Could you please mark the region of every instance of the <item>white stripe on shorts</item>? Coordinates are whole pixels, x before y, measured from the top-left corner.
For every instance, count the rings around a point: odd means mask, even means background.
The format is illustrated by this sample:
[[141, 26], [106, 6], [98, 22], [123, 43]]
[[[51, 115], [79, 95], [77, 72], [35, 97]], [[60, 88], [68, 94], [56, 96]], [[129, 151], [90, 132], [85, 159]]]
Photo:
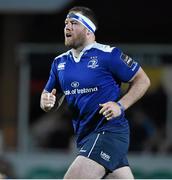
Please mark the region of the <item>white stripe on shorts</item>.
[[92, 151], [95, 146], [98, 139], [100, 135], [100, 133], [98, 133], [98, 134], [91, 149], [87, 157], [89, 157]]

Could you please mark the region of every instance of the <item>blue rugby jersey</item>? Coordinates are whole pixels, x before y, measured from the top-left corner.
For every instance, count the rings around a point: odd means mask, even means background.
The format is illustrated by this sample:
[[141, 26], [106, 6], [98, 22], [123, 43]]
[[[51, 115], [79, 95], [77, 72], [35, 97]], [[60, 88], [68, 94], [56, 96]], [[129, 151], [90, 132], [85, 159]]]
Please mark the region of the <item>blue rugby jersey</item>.
[[53, 88], [57, 88], [57, 92], [64, 93], [66, 97], [68, 105], [72, 109], [73, 113], [73, 123], [74, 131], [77, 136], [77, 145], [80, 146], [83, 142], [85, 137], [92, 132], [105, 130], [113, 132], [121, 132], [128, 131], [128, 122], [125, 118], [124, 113], [121, 114], [121, 116], [108, 121], [103, 117], [105, 116], [99, 114], [100, 107], [99, 104], [101, 103], [105, 103], [109, 101], [117, 101], [120, 97], [121, 93], [120, 86], [121, 82], [128, 82], [136, 73], [140, 67], [138, 63], [128, 56], [121, 51], [120, 49], [97, 43], [92, 43], [94, 44], [89, 45], [83, 49], [78, 59], [74, 58], [71, 50], [68, 51], [55, 58], [52, 64], [49, 79], [45, 87], [48, 92], [51, 92]]

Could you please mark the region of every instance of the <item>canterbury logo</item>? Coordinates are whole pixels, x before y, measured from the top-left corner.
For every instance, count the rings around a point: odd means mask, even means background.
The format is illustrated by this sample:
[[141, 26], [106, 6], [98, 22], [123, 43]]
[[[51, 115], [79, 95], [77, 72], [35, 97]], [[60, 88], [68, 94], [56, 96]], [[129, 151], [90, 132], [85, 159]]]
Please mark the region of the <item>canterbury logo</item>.
[[65, 68], [66, 62], [65, 62], [58, 64], [57, 70], [64, 70]]

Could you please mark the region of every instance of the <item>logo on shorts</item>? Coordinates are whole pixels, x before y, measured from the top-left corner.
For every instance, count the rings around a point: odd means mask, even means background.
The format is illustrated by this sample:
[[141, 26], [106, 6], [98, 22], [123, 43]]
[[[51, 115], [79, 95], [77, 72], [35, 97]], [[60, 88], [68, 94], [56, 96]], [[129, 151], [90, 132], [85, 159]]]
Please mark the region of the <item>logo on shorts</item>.
[[82, 147], [79, 152], [85, 152], [88, 151], [82, 148], [84, 147]]
[[106, 161], [110, 161], [110, 155], [106, 154], [105, 152], [101, 151], [100, 155], [102, 159], [104, 159]]

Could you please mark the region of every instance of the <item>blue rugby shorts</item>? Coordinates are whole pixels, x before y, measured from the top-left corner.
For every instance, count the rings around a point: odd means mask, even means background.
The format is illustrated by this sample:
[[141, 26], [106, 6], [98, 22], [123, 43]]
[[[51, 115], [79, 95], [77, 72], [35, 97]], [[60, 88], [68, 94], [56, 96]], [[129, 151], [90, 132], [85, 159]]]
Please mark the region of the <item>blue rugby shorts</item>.
[[87, 157], [95, 161], [100, 164], [107, 170], [111, 172], [121, 167], [128, 166], [129, 166], [127, 156], [129, 144], [129, 134], [127, 133], [119, 133], [104, 131], [96, 133], [93, 133], [86, 137], [85, 143], [83, 145], [79, 150], [79, 154], [77, 155], [83, 155], [81, 156]]

